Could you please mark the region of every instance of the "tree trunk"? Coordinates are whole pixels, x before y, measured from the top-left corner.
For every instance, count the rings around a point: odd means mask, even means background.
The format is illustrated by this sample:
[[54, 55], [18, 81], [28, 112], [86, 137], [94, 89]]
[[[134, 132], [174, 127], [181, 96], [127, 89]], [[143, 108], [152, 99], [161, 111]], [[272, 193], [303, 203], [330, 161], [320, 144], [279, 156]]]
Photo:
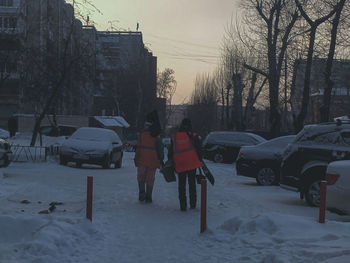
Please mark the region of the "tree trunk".
[[243, 85], [241, 77], [241, 74], [234, 74], [232, 79], [233, 85], [234, 94], [233, 95], [233, 106], [232, 123], [233, 123], [236, 130], [241, 131], [243, 127], [242, 126], [242, 95]]
[[280, 136], [281, 119], [279, 107], [279, 75], [277, 70], [276, 69], [276, 61], [273, 59], [269, 59], [269, 91], [270, 113], [270, 135], [272, 138]]
[[248, 125], [247, 125], [250, 120], [251, 116], [252, 109], [254, 104], [254, 92], [257, 79], [257, 73], [253, 72], [252, 75], [252, 79], [250, 87], [248, 94], [248, 98], [247, 99], [245, 108], [243, 116], [243, 120], [242, 122], [244, 131], [246, 129]]
[[310, 96], [310, 84], [311, 72], [313, 56], [314, 46], [317, 26], [313, 25], [312, 27], [311, 25], [310, 38], [309, 43], [307, 60], [306, 65], [304, 79], [304, 85], [302, 103], [300, 112], [297, 117], [294, 124], [296, 133], [297, 133], [303, 129], [305, 119], [306, 119]]
[[226, 127], [228, 130], [232, 129], [232, 125], [231, 125], [229, 113], [230, 109], [229, 98], [231, 86], [231, 84], [228, 84], [227, 86], [226, 103]]
[[320, 108], [321, 123], [322, 122], [328, 122], [330, 119], [330, 114], [331, 96], [333, 85], [333, 81], [331, 80], [333, 61], [334, 57], [337, 38], [338, 25], [339, 25], [340, 18], [345, 2], [345, 0], [343, 0], [339, 3], [340, 5], [333, 20], [333, 23], [331, 33], [331, 39], [330, 44], [329, 51], [326, 64], [325, 73], [324, 72], [326, 86], [323, 97], [323, 103]]
[[221, 95], [222, 104], [221, 113], [221, 129], [224, 129], [224, 125], [225, 121], [224, 118], [226, 117], [224, 117], [225, 101], [224, 93], [224, 89], [222, 86]]

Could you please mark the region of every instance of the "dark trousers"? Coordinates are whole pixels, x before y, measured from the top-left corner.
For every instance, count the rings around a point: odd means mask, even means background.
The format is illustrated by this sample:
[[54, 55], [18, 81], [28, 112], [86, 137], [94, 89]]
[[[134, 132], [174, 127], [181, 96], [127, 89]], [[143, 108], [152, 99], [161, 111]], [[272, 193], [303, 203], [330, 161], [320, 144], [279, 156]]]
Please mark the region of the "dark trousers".
[[188, 171], [182, 172], [178, 174], [178, 189], [180, 205], [181, 210], [186, 210], [187, 208], [186, 187], [186, 178], [188, 178], [190, 206], [191, 208], [195, 208], [197, 199], [196, 192], [196, 182], [195, 178], [196, 170], [190, 170]]

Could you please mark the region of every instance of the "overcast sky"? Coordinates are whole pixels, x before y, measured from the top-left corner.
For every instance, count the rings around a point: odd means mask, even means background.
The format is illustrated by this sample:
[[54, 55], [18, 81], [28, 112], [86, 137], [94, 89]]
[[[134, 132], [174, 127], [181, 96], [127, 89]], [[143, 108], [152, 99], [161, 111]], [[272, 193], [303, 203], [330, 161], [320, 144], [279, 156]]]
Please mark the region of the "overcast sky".
[[102, 13], [102, 14], [95, 13], [92, 18], [97, 24], [97, 29], [102, 30], [111, 29], [111, 24], [118, 30], [136, 30], [137, 21], [139, 24], [139, 29], [143, 34], [143, 40], [145, 44], [154, 54], [158, 59], [158, 70], [162, 71], [166, 68], [172, 68], [175, 72], [175, 77], [178, 83], [177, 90], [173, 99], [173, 103], [178, 104], [188, 100], [194, 87], [194, 83], [197, 73], [211, 73], [216, 67], [220, 51], [220, 47], [225, 29], [231, 18], [235, 13], [235, 3], [238, 0], [91, 0]]

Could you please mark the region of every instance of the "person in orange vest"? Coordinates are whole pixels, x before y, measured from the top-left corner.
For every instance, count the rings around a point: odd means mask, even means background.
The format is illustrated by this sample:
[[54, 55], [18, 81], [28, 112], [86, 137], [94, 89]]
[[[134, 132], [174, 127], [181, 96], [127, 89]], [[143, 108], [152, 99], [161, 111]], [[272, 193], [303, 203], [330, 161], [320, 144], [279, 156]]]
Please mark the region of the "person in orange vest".
[[155, 175], [156, 169], [159, 169], [163, 163], [164, 155], [164, 146], [160, 137], [161, 129], [157, 113], [158, 112], [154, 111], [146, 116], [146, 120], [144, 128], [142, 132], [138, 134], [138, 141], [137, 143], [134, 161], [135, 165], [137, 168], [137, 178], [139, 190], [139, 201], [144, 201], [147, 203], [152, 203], [152, 193], [154, 185], [155, 179]]
[[196, 208], [197, 197], [196, 190], [196, 169], [202, 166], [201, 159], [201, 143], [199, 138], [196, 134], [192, 132], [192, 125], [190, 119], [184, 118], [181, 123], [178, 132], [177, 132], [171, 136], [171, 146], [168, 152], [168, 159], [172, 159], [174, 163], [176, 173], [178, 174], [178, 191], [180, 206], [181, 211], [187, 211], [186, 184], [186, 180], [188, 180], [189, 190], [189, 194], [190, 208], [192, 209]]

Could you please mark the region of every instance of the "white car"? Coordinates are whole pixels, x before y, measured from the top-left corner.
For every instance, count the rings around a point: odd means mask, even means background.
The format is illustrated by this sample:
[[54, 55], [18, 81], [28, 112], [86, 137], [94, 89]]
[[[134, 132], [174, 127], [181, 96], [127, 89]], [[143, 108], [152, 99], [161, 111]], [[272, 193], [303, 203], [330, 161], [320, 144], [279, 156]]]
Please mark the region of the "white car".
[[63, 143], [60, 149], [60, 164], [65, 165], [69, 162], [75, 162], [77, 167], [80, 167], [84, 163], [101, 165], [105, 168], [109, 168], [113, 163], [115, 168], [120, 168], [122, 164], [123, 152], [123, 144], [117, 133], [111, 130], [102, 128], [82, 127], [77, 130], [67, 139]]
[[10, 164], [12, 157], [12, 152], [10, 148], [11, 148], [9, 143], [5, 140], [4, 139], [0, 139], [0, 167], [6, 167]]
[[326, 196], [326, 205], [328, 209], [335, 210], [343, 213], [350, 214], [350, 173], [349, 175], [350, 167], [350, 160], [343, 160], [341, 161], [336, 161], [332, 162], [328, 165], [326, 175], [326, 179], [328, 182]]

